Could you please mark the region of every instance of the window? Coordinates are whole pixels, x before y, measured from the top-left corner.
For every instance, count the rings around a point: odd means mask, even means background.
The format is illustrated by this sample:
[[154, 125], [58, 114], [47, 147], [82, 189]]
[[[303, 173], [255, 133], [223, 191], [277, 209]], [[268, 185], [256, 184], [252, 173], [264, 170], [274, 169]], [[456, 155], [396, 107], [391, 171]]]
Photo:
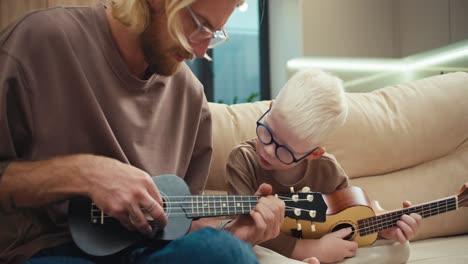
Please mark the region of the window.
[[270, 98], [269, 85], [268, 44], [266, 4], [266, 0], [247, 0], [247, 8], [237, 8], [232, 15], [225, 27], [230, 37], [229, 41], [208, 52], [213, 59], [212, 63], [203, 59], [196, 59], [188, 63], [189, 66], [205, 87], [205, 92], [209, 101], [230, 104], [251, 101], [256, 101]]

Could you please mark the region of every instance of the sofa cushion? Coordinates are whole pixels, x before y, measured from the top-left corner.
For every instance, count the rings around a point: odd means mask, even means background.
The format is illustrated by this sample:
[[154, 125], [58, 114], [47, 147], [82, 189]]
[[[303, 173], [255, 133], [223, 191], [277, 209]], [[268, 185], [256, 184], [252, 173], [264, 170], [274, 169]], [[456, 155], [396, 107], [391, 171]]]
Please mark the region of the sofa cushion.
[[460, 72], [436, 76], [404, 84], [386, 87], [369, 93], [347, 93], [350, 109], [348, 118], [344, 126], [336, 130], [330, 137], [325, 146], [337, 159], [351, 178], [383, 174], [411, 167], [444, 156], [468, 145], [468, 73]]
[[457, 236], [438, 238], [424, 240], [415, 242], [410, 244], [411, 253], [409, 258], [408, 263], [425, 264], [438, 264], [442, 263], [459, 264], [464, 264], [468, 263], [468, 253], [467, 249], [468, 241], [468, 234], [463, 236]]
[[256, 134], [256, 122], [261, 115], [269, 108], [269, 101], [264, 101], [260, 102], [238, 104], [229, 106], [225, 104], [209, 103], [210, 109], [212, 113], [213, 129], [213, 156], [206, 189], [211, 190], [222, 190], [227, 191], [227, 187], [225, 177], [225, 166], [227, 162], [227, 158], [233, 147], [242, 142], [253, 138]]

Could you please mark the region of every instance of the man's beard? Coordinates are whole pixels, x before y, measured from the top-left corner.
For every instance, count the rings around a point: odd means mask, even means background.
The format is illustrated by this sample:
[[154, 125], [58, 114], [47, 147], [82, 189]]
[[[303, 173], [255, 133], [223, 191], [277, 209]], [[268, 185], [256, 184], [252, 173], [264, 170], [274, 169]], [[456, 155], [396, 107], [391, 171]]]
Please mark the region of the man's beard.
[[174, 58], [175, 54], [175, 49], [171, 49], [163, 50], [161, 44], [164, 40], [161, 39], [159, 35], [158, 35], [152, 31], [153, 27], [150, 26], [142, 33], [141, 38], [142, 48], [145, 59], [148, 64], [148, 68], [147, 72], [154, 73], [165, 76], [170, 76], [174, 74], [177, 70], [180, 63]]
[[[151, 23], [140, 36], [142, 49], [145, 60], [148, 64], [148, 68], [147, 72], [152, 74], [154, 73], [165, 76], [171, 76], [177, 71], [181, 62], [176, 59], [176, 55], [191, 59], [194, 56], [190, 52], [186, 50], [180, 45], [172, 44], [172, 46], [164, 47], [164, 44], [171, 40], [169, 35], [165, 40], [163, 35], [158, 34], [160, 28], [165, 25], [158, 24], [153, 13], [151, 16]], [[173, 43], [177, 43], [177, 41], [172, 41]]]

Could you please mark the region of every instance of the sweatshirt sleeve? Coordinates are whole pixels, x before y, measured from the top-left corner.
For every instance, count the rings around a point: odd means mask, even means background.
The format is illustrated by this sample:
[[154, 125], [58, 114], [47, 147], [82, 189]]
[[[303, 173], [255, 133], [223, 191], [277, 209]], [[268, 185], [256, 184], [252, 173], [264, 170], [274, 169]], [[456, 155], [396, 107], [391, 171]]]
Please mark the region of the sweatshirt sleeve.
[[[0, 185], [1, 179], [9, 163], [14, 160], [23, 159], [27, 158], [28, 152], [30, 148], [32, 140], [32, 119], [31, 108], [29, 100], [29, 95], [27, 91], [27, 84], [23, 69], [20, 66], [19, 62], [0, 47]], [[8, 209], [7, 198], [0, 193], [0, 210]]]

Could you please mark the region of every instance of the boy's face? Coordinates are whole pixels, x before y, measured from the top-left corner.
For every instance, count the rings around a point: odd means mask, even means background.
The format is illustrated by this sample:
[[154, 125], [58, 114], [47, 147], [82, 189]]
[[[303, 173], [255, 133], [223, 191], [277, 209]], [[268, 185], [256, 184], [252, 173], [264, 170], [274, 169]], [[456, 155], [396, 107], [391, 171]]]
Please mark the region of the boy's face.
[[[313, 158], [311, 151], [315, 146], [311, 146], [302, 142], [289, 130], [284, 121], [285, 117], [279, 114], [273, 109], [260, 121], [266, 126], [270, 132], [273, 139], [278, 144], [272, 143], [267, 145], [261, 142], [257, 135], [256, 144], [256, 151], [259, 159], [259, 163], [262, 168], [266, 170], [286, 170], [294, 167], [304, 160]], [[282, 145], [289, 149], [296, 158], [302, 157], [310, 153], [308, 157], [296, 163], [286, 164], [279, 160], [276, 152], [277, 144]]]

